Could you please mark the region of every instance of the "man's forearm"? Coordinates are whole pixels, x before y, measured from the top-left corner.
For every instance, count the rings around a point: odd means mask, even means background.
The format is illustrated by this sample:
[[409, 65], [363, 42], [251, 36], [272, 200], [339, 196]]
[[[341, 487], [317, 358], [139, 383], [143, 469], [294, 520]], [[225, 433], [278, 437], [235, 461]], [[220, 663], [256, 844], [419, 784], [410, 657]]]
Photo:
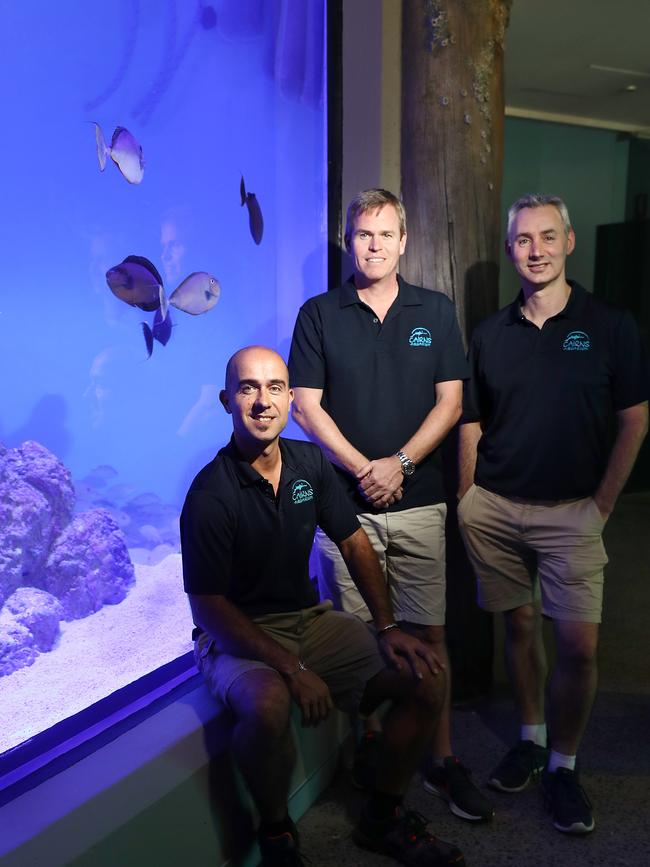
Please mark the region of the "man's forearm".
[[376, 554], [364, 530], [360, 528], [338, 546], [348, 569], [372, 616], [375, 626], [379, 629], [394, 621], [394, 615], [383, 574]]
[[460, 424], [459, 433], [459, 485], [458, 494], [460, 498], [470, 488], [474, 481], [477, 457], [478, 444], [482, 434], [481, 426], [479, 422]]
[[438, 399], [435, 406], [431, 409], [418, 429], [401, 448], [414, 463], [418, 464], [441, 443], [459, 419], [461, 414], [461, 384], [458, 382], [458, 387], [451, 390]]
[[189, 595], [194, 622], [206, 631], [215, 641], [217, 647], [220, 651], [242, 658], [262, 661], [284, 675], [293, 674], [298, 667], [298, 658], [275, 641], [236, 606], [221, 595]]
[[320, 405], [313, 400], [308, 401], [301, 399], [301, 389], [295, 389], [296, 397], [293, 407], [292, 414], [294, 419], [308, 436], [311, 441], [317, 443], [325, 453], [329, 460], [350, 474], [355, 476], [359, 468], [367, 463], [367, 458], [360, 452], [345, 438], [332, 418]]
[[594, 497], [600, 511], [607, 518], [613, 510], [616, 502], [631, 472], [648, 429], [648, 403], [646, 402], [621, 411], [617, 414], [618, 428], [615, 440], [604, 475]]

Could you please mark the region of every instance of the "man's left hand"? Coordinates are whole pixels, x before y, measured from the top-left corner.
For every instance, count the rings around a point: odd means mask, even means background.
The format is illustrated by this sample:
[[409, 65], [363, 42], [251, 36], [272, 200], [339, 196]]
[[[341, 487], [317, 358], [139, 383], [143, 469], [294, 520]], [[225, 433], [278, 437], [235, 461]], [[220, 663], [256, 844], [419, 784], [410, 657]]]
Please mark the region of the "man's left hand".
[[435, 676], [445, 669], [445, 665], [440, 660], [430, 646], [411, 635], [397, 628], [393, 628], [385, 632], [378, 634], [379, 647], [384, 657], [389, 665], [399, 671], [403, 669], [406, 660], [414, 679], [422, 679], [423, 664]]
[[371, 461], [357, 472], [358, 487], [361, 494], [372, 506], [379, 507], [387, 505], [397, 490], [401, 488], [403, 481], [402, 465], [398, 457], [394, 455], [392, 456]]

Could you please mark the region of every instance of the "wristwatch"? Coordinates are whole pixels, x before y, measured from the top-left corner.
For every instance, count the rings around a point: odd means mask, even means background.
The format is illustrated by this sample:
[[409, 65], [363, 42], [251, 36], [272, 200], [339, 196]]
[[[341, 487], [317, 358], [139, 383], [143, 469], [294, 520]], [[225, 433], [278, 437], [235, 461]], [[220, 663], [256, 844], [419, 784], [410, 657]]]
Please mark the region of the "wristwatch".
[[396, 455], [400, 461], [402, 467], [402, 471], [404, 476], [411, 476], [415, 472], [416, 466], [414, 463], [403, 451], [400, 450], [396, 452]]

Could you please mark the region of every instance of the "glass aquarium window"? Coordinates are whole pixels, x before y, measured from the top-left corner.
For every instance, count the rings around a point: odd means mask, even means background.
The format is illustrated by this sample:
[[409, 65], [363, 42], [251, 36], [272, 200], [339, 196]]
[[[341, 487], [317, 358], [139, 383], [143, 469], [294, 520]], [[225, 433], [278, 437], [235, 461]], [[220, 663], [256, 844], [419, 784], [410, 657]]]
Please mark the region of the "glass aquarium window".
[[4, 256], [0, 301], [0, 749], [5, 752], [190, 650], [191, 619], [182, 586], [178, 516], [190, 480], [229, 438], [231, 423], [218, 402], [226, 360], [239, 347], [260, 342], [286, 354], [297, 309], [306, 298], [324, 289], [326, 253], [324, 47], [324, 0], [116, 0], [101, 11], [79, 0], [32, 4], [9, 0], [0, 5], [3, 202], [0, 231]]

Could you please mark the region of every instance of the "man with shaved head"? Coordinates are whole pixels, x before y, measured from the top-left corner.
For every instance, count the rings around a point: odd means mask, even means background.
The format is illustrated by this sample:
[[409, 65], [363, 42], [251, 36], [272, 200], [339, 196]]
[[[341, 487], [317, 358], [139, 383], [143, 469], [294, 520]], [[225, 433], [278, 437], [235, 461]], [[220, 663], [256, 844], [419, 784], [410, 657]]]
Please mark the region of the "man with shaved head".
[[[264, 865], [303, 865], [296, 828], [287, 812], [289, 785], [296, 758], [290, 725], [291, 703], [300, 709], [303, 725], [318, 726], [335, 706], [350, 712], [369, 713], [386, 700], [392, 702], [385, 719], [385, 734], [375, 787], [370, 793], [353, 835], [358, 846], [389, 855], [404, 864], [464, 865], [459, 849], [426, 833], [423, 817], [402, 808], [402, 797], [435, 728], [445, 694], [445, 669], [431, 647], [402, 631], [396, 623], [377, 558], [327, 460], [314, 444], [281, 438], [293, 397], [284, 360], [269, 348], [254, 346], [237, 351], [228, 362], [225, 387], [219, 397], [234, 426], [231, 440], [194, 479], [180, 515], [184, 581], [195, 624], [195, 658], [213, 694], [230, 710], [234, 719], [232, 750], [260, 815], [259, 843]], [[374, 619], [373, 629], [351, 614], [332, 611], [331, 601], [320, 602], [308, 574], [309, 555], [317, 523], [337, 545]]]

